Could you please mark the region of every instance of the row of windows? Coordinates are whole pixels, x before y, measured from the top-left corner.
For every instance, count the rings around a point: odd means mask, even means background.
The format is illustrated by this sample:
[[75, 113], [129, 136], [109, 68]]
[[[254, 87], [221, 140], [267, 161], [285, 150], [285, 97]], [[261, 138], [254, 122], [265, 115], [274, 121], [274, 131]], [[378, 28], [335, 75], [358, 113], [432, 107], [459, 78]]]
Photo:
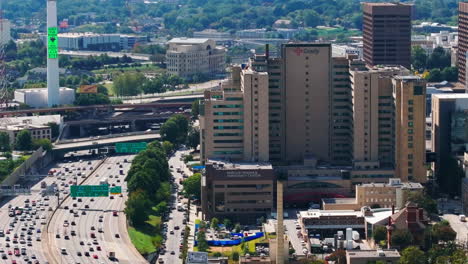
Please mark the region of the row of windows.
[[216, 109], [217, 108], [242, 108], [242, 105], [234, 104], [229, 104], [227, 105], [215, 105], [212, 107]]
[[244, 127], [242, 126], [215, 126], [212, 128], [216, 130], [221, 129], [221, 130], [224, 129], [241, 129]]
[[221, 137], [228, 136], [242, 136], [242, 133], [214, 133], [215, 138], [217, 136]]
[[214, 119], [213, 121], [216, 123], [237, 123], [237, 122], [241, 123], [244, 121], [241, 119]]
[[212, 114], [216, 116], [231, 115], [241, 115], [244, 113], [242, 112], [215, 112]]
[[242, 140], [214, 140], [214, 143], [241, 143], [244, 141]]

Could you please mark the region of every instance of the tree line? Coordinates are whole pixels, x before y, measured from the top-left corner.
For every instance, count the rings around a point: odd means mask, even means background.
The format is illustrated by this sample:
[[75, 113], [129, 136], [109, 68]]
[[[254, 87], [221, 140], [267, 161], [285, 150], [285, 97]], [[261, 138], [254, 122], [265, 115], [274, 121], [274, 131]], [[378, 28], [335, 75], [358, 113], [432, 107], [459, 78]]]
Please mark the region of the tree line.
[[458, 69], [455, 67], [451, 67], [451, 57], [450, 53], [441, 47], [436, 47], [429, 56], [424, 49], [419, 46], [412, 47], [412, 56], [411, 54], [412, 65], [415, 70], [419, 72], [424, 72], [423, 75], [424, 78], [431, 82], [452, 81], [457, 81], [458, 77]]
[[[157, 17], [163, 18], [164, 28], [160, 31], [174, 35], [186, 35], [196, 31], [211, 28], [224, 31], [233, 31], [242, 29], [270, 27], [277, 19], [290, 19], [293, 27], [304, 26], [313, 27], [317, 25], [339, 26], [362, 29], [362, 12], [360, 1], [340, 0], [317, 0], [313, 1], [299, 0], [253, 0], [249, 1], [235, 0], [187, 0], [179, 4], [161, 3], [150, 5], [135, 1], [128, 4], [125, 0], [96, 1], [92, 0], [83, 0], [78, 3], [73, 0], [63, 0], [58, 2], [59, 20], [67, 18], [70, 24], [77, 26], [84, 25], [89, 27], [94, 22], [100, 22], [94, 28], [100, 27], [100, 32], [113, 33], [119, 31], [128, 33], [133, 31], [129, 28], [132, 21], [138, 17], [146, 18]], [[457, 8], [457, 0], [434, 1], [430, 0], [416, 0], [415, 4], [414, 19], [443, 23], [456, 24]], [[26, 24], [31, 23], [31, 13], [36, 13], [39, 20], [45, 21], [45, 2], [30, 0], [17, 1], [9, 0], [4, 3], [5, 17], [14, 20], [23, 19]], [[142, 27], [142, 30], [153, 33], [153, 27]], [[93, 12], [93, 16], [84, 14]], [[115, 21], [119, 21], [119, 28]]]

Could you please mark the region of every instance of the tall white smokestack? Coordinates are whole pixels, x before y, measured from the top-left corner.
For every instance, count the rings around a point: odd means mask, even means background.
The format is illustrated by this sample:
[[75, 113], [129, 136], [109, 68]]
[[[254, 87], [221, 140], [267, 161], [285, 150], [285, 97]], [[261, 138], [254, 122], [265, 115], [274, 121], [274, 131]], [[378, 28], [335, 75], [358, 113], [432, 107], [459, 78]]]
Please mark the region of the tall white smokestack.
[[58, 34], [57, 21], [57, 0], [47, 0], [47, 29], [48, 33], [47, 50], [48, 51], [47, 58], [47, 80], [48, 106], [51, 107], [55, 105], [59, 105], [59, 71], [58, 48], [58, 39], [57, 32]]

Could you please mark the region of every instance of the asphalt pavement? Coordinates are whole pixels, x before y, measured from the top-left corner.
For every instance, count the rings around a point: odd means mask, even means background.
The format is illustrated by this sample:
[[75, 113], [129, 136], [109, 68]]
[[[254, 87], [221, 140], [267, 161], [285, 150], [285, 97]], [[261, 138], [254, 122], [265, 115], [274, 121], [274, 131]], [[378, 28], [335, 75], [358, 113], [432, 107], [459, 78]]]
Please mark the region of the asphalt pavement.
[[82, 184], [87, 185], [99, 185], [101, 180], [106, 179], [110, 185], [122, 186], [122, 195], [111, 195], [107, 197], [85, 197], [74, 199], [68, 196], [63, 202], [51, 220], [48, 232], [48, 247], [53, 257], [52, 263], [112, 263], [108, 256], [110, 251], [115, 253], [118, 263], [128, 264], [148, 262], [140, 255], [131, 242], [127, 232], [126, 218], [123, 212], [127, 198], [125, 177], [131, 165], [132, 155], [122, 156], [108, 157]]
[[[181, 158], [183, 154], [188, 154], [188, 151], [183, 151], [178, 151], [169, 159], [169, 163], [176, 188], [172, 188], [172, 198], [174, 202], [172, 203], [168, 221], [166, 222], [167, 226], [166, 232], [167, 238], [165, 244], [165, 251], [161, 252], [158, 261], [161, 263], [167, 263], [171, 264], [183, 262], [180, 258], [181, 252], [180, 246], [182, 242], [183, 237], [181, 233], [185, 228], [185, 225], [183, 224], [184, 214], [186, 214], [187, 210], [179, 211], [177, 209], [177, 203], [187, 203], [187, 199], [179, 199], [177, 192], [182, 190], [182, 187], [179, 181], [183, 176], [182, 172], [177, 172], [177, 168], [181, 168], [184, 173], [189, 174]], [[177, 230], [176, 227], [180, 227]]]
[[[45, 230], [46, 224], [57, 204], [57, 197], [53, 196], [47, 197], [42, 197], [41, 192], [41, 185], [44, 181], [48, 186], [57, 181], [57, 177], [53, 176], [38, 178], [34, 176], [33, 178], [23, 178], [22, 184], [31, 187], [31, 195], [18, 195], [6, 200], [4, 197], [0, 210], [0, 228], [6, 235], [0, 238], [0, 255], [3, 255], [0, 261], [0, 263], [12, 263], [15, 261], [18, 263], [47, 263], [47, 254], [42, 247], [42, 235]], [[9, 217], [9, 207], [16, 208], [14, 207], [24, 208], [23, 213], [15, 217]], [[47, 175], [49, 169], [57, 169], [66, 165], [62, 162], [53, 164], [39, 173], [42, 175]], [[14, 247], [25, 248], [25, 253], [20, 256], [14, 256]], [[78, 162], [65, 163], [71, 166], [72, 164], [77, 168], [81, 167]], [[14, 243], [14, 238], [17, 234], [19, 243]], [[24, 244], [21, 243], [21, 239], [24, 235]], [[25, 202], [29, 199], [29, 203]], [[29, 208], [25, 208], [27, 204]]]

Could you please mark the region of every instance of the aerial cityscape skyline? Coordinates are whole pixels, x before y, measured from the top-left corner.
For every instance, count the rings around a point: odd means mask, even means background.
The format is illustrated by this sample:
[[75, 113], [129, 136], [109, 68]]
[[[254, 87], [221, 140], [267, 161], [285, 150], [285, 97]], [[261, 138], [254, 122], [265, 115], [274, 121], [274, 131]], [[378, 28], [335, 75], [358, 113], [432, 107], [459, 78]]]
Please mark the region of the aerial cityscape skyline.
[[429, 264], [468, 262], [468, 170], [468, 121], [468, 101], [465, 71], [468, 42], [468, 1], [379, 2], [278, 0], [271, 1], [127, 0], [85, 1], [79, 5], [69, 0], [48, 0], [22, 3], [6, 0], [0, 7], [0, 263], [168, 263], [207, 264], [251, 263], [368, 264], [374, 263]]

